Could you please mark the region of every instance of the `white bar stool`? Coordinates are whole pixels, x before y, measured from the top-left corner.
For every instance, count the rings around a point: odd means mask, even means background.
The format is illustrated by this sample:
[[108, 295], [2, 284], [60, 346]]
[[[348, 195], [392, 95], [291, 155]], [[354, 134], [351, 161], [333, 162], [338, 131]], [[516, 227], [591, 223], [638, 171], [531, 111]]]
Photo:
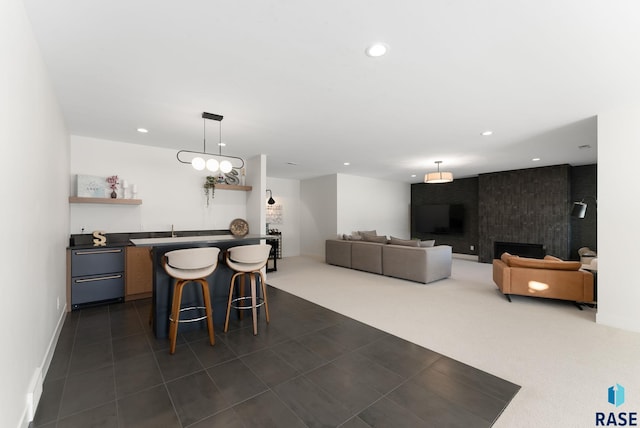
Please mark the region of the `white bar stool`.
[[[178, 323], [194, 322], [207, 319], [208, 332], [211, 346], [215, 344], [212, 310], [208, 283], [206, 279], [217, 267], [220, 249], [213, 247], [202, 247], [176, 250], [168, 252], [164, 255], [163, 266], [168, 275], [176, 280], [173, 293], [169, 332], [170, 346], [170, 354], [174, 354], [176, 345]], [[197, 306], [181, 308], [183, 287], [190, 282], [196, 282], [200, 284], [203, 296], [204, 306]], [[180, 313], [184, 311], [198, 310], [205, 309], [205, 316], [180, 320]]]
[[[227, 250], [226, 257], [226, 262], [229, 267], [237, 272], [232, 277], [230, 286], [229, 295], [224, 331], [228, 331], [229, 318], [231, 309], [247, 310], [251, 309], [252, 313], [253, 329], [254, 335], [257, 335], [257, 308], [263, 305], [265, 306], [266, 321], [269, 323], [269, 314], [265, 279], [261, 270], [267, 263], [272, 245], [259, 244], [257, 245], [247, 245], [234, 247]], [[247, 274], [250, 276], [250, 296], [233, 297], [236, 280], [239, 276], [242, 286]], [[260, 283], [262, 290], [262, 297], [258, 297], [256, 293], [256, 275], [260, 275]], [[251, 300], [250, 304], [243, 304], [246, 300]]]

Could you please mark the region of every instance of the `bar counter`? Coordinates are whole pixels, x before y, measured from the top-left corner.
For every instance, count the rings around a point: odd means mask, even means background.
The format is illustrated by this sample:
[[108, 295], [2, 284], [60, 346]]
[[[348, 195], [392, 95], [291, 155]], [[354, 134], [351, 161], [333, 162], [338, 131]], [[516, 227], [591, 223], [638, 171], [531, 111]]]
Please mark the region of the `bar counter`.
[[[152, 299], [153, 311], [153, 330], [156, 338], [164, 338], [168, 337], [170, 311], [173, 294], [173, 280], [165, 271], [162, 265], [162, 259], [165, 253], [179, 249], [202, 247], [216, 247], [221, 249], [216, 270], [207, 279], [210, 291], [214, 322], [218, 329], [224, 324], [230, 281], [234, 271], [224, 263], [224, 254], [227, 249], [236, 246], [257, 244], [272, 237], [268, 235], [247, 235], [242, 237], [230, 235], [208, 235], [206, 236], [188, 236], [130, 239], [131, 243], [136, 246], [152, 247], [151, 253], [153, 261], [153, 295]], [[203, 306], [200, 287], [194, 284], [185, 287], [182, 298], [182, 306]], [[179, 324], [179, 333], [197, 328], [206, 328], [205, 320], [197, 322]], [[230, 314], [234, 317], [235, 313]]]

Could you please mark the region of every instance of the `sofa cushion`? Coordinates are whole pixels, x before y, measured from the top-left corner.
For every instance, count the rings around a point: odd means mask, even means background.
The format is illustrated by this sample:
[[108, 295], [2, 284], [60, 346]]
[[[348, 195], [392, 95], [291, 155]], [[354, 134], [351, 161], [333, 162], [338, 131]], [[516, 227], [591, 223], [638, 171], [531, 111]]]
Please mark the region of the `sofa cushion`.
[[419, 246], [422, 247], [431, 247], [435, 246], [435, 240], [421, 240], [423, 241], [419, 241]]
[[392, 245], [400, 245], [412, 247], [419, 247], [420, 245], [420, 241], [416, 240], [410, 240], [402, 239], [391, 236], [388, 243]]
[[362, 234], [363, 241], [368, 242], [380, 243], [385, 244], [387, 243], [387, 237], [385, 236], [378, 236], [370, 234]]
[[382, 274], [382, 248], [386, 246], [378, 243], [362, 241], [353, 241], [351, 249], [351, 268], [373, 273]]
[[580, 262], [563, 261], [534, 259], [521, 257], [512, 257], [509, 261], [509, 266], [513, 267], [530, 268], [553, 270], [567, 270], [569, 271], [578, 270], [582, 267]]

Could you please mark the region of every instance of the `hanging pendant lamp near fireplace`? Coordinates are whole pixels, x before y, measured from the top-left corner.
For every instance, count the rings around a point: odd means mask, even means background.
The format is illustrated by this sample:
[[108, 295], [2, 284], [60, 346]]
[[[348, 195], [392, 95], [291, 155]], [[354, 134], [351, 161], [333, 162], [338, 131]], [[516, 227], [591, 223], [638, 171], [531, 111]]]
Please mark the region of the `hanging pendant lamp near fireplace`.
[[449, 172], [440, 171], [440, 165], [443, 161], [434, 161], [437, 165], [437, 172], [433, 172], [425, 174], [424, 182], [429, 184], [442, 183], [447, 183], [453, 181], [453, 173]]
[[[186, 164], [191, 164], [193, 168], [199, 171], [206, 169], [212, 172], [230, 173], [232, 169], [239, 169], [243, 168], [245, 164], [244, 160], [240, 157], [222, 154], [222, 147], [223, 145], [221, 135], [221, 123], [224, 116], [210, 113], [202, 112], [203, 124], [203, 152], [185, 150], [181, 150], [177, 152], [176, 156], [179, 162]], [[219, 121], [219, 134], [218, 153], [210, 153], [206, 151], [206, 120]]]

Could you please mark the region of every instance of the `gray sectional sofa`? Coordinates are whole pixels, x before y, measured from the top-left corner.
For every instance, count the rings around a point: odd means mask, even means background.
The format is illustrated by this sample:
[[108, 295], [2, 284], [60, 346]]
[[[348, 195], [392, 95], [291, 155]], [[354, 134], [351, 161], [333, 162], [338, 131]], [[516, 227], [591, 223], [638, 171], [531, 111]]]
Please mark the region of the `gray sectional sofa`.
[[325, 249], [326, 263], [334, 265], [424, 283], [428, 283], [451, 276], [452, 256], [452, 250], [450, 246], [442, 245], [427, 247], [418, 247], [352, 240], [334, 239], [327, 239]]

